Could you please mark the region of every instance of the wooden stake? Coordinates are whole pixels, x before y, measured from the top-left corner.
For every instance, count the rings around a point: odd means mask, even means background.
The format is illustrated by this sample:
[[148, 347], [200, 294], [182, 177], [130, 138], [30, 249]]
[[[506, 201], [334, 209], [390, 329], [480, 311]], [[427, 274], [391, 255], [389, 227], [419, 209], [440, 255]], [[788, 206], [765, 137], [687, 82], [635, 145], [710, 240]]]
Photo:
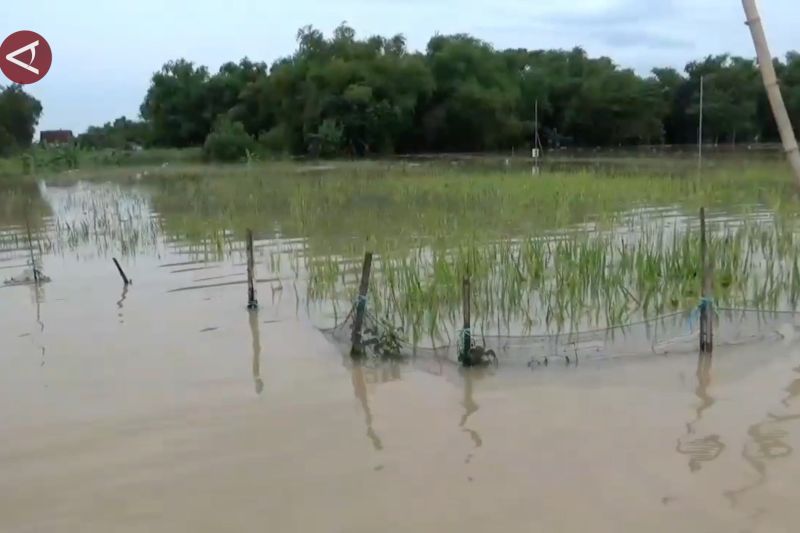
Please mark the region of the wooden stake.
[[254, 309], [258, 308], [258, 302], [256, 297], [255, 278], [255, 262], [254, 255], [253, 234], [251, 229], [247, 229], [247, 239], [246, 243], [247, 261], [248, 291], [248, 309]]
[[115, 265], [123, 281], [125, 286], [127, 286], [131, 284], [130, 280], [126, 275], [121, 266], [116, 258], [112, 258]]
[[462, 284], [463, 325], [461, 336], [461, 350], [459, 354], [459, 361], [464, 365], [470, 365], [471, 335], [471, 290], [469, 277], [464, 277]]
[[712, 291], [710, 265], [708, 258], [706, 228], [705, 209], [701, 207], [700, 211], [701, 233], [701, 241], [700, 248], [701, 260], [702, 298], [700, 306], [700, 352], [703, 354], [711, 354], [713, 350], [713, 305], [711, 299], [711, 295]]
[[366, 309], [366, 300], [368, 292], [370, 273], [371, 275], [372, 252], [366, 252], [363, 260], [361, 281], [360, 283], [358, 299], [356, 303], [356, 309], [351, 340], [352, 341], [351, 354], [352, 357], [360, 357], [364, 355], [364, 349], [362, 343], [362, 331], [364, 317]]
[[749, 27], [757, 54], [759, 66], [764, 84], [787, 158], [794, 172], [797, 183], [800, 185], [800, 151], [782, 95], [764, 30], [755, 0], [742, 0], [743, 5], [746, 16], [746, 23]]

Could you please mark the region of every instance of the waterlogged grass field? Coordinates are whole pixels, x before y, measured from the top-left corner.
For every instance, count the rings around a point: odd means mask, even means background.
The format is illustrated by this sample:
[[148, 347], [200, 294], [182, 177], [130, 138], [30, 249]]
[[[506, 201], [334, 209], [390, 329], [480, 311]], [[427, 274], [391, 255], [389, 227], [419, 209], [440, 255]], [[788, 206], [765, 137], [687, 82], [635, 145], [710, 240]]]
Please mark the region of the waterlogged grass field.
[[36, 255], [73, 254], [78, 258], [158, 256], [176, 250], [187, 263], [226, 262], [234, 266], [243, 264], [242, 240], [248, 227], [256, 233], [258, 275], [270, 280], [270, 290], [292, 292], [300, 310], [320, 327], [328, 327], [346, 317], [356, 294], [364, 251], [375, 252], [369, 300], [371, 310], [402, 330], [410, 342], [435, 345], [453, 342], [461, 314], [461, 280], [471, 278], [473, 319], [480, 329], [511, 335], [549, 334], [615, 326], [696, 307], [701, 295], [699, 208], [707, 208], [714, 297], [718, 306], [765, 310], [795, 310], [800, 288], [797, 192], [781, 160], [732, 159], [707, 162], [701, 172], [692, 159], [636, 159], [589, 163], [563, 162], [534, 169], [518, 160], [271, 163], [232, 166], [174, 165], [77, 171], [38, 176], [2, 186], [0, 205], [0, 250], [22, 254], [28, 248], [27, 227], [31, 227]]

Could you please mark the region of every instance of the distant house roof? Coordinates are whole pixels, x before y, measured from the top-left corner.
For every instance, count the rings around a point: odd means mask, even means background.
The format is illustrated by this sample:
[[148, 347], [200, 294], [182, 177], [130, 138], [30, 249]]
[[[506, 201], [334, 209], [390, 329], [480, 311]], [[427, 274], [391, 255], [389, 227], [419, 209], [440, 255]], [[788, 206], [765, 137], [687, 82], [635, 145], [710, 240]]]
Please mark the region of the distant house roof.
[[45, 144], [58, 144], [69, 143], [74, 140], [74, 136], [72, 130], [49, 130], [40, 132], [40, 143]]

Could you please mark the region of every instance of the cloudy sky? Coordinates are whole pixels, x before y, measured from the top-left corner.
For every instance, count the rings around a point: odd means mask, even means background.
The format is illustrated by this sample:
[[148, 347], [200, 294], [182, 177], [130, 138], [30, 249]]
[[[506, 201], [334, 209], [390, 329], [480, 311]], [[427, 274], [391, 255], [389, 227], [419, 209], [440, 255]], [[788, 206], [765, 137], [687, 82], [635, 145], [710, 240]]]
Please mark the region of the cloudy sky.
[[[0, 40], [15, 30], [28, 29], [43, 34], [53, 49], [53, 66], [45, 79], [27, 89], [44, 103], [41, 129], [67, 128], [79, 132], [122, 115], [136, 117], [152, 73], [168, 60], [183, 57], [216, 69], [225, 61], [243, 57], [270, 62], [294, 51], [296, 30], [309, 23], [328, 33], [342, 21], [347, 21], [360, 35], [405, 33], [410, 47], [422, 50], [433, 33], [469, 33], [492, 43], [495, 47], [570, 48], [580, 44], [593, 55], [609, 55], [622, 65], [646, 74], [653, 66], [682, 66], [691, 59], [722, 52], [754, 56], [740, 0], [207, 0], [136, 0], [121, 2], [105, 0], [4, 0], [0, 12]], [[800, 0], [760, 0], [760, 6], [774, 56], [800, 47], [796, 26], [800, 18]]]

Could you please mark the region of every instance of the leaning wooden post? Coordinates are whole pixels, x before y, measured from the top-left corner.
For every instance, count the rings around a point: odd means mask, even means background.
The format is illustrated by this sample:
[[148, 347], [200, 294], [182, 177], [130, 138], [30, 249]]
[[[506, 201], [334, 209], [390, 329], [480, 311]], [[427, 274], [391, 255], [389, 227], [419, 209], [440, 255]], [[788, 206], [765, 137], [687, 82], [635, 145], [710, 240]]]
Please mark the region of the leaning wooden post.
[[116, 258], [112, 258], [113, 261], [123, 281], [125, 286], [126, 286], [131, 284], [131, 280], [127, 277], [120, 264]]
[[713, 304], [711, 298], [712, 288], [711, 279], [710, 264], [708, 260], [708, 252], [706, 226], [705, 212], [705, 208], [701, 208], [700, 213], [701, 233], [700, 252], [702, 288], [702, 297], [700, 305], [700, 333], [699, 337], [701, 354], [711, 354], [713, 350]]
[[469, 277], [464, 277], [462, 284], [463, 325], [461, 336], [461, 341], [459, 357], [459, 361], [465, 366], [469, 366], [470, 362], [471, 336], [471, 298], [470, 281]]
[[256, 297], [255, 278], [255, 264], [253, 238], [253, 234], [251, 229], [247, 229], [247, 239], [246, 243], [247, 259], [248, 292], [248, 309], [254, 309], [258, 308], [258, 302]]
[[356, 303], [355, 316], [353, 326], [351, 341], [352, 342], [351, 353], [351, 357], [360, 357], [364, 355], [364, 349], [362, 343], [362, 329], [366, 308], [367, 298], [373, 253], [371, 252], [365, 252], [362, 268], [362, 273], [359, 290], [358, 299]]
[[800, 185], [800, 151], [782, 95], [764, 30], [755, 0], [743, 0], [743, 5], [746, 16], [746, 23], [749, 27], [757, 54], [758, 62], [764, 84], [787, 159], [793, 169], [798, 185]]

